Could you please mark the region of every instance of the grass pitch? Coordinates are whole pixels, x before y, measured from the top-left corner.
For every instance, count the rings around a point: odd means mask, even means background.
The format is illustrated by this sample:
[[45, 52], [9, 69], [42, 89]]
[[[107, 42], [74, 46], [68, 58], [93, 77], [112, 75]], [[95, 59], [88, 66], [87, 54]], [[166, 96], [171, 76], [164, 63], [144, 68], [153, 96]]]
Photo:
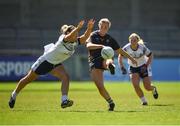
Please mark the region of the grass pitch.
[[129, 124], [128, 125], [134, 124], [139, 125], [174, 125], [172, 124], [180, 125], [180, 82], [155, 82], [156, 87], [157, 86], [159, 94], [159, 100], [154, 100], [151, 92], [144, 91], [145, 95], [148, 100], [149, 106], [142, 106], [139, 99], [136, 95], [131, 84], [128, 82], [106, 82], [106, 87], [116, 104], [115, 112], [107, 112], [107, 104], [105, 100], [101, 97], [93, 82], [71, 82], [69, 94], [70, 99], [74, 100], [74, 104], [71, 108], [62, 109], [60, 106], [60, 82], [35, 82], [29, 85], [18, 95], [14, 109], [10, 109], [8, 106], [8, 101], [12, 90], [16, 87], [16, 83], [12, 83], [0, 82], [0, 125], [24, 125], [28, 124], [45, 125], [45, 124], [50, 125], [56, 124], [59, 125], [121, 125]]

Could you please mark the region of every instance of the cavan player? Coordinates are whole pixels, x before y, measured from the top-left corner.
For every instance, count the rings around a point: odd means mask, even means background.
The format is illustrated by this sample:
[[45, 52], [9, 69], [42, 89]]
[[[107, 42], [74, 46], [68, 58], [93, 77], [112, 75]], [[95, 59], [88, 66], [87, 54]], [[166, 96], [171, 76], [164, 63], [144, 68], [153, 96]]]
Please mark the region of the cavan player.
[[107, 90], [105, 89], [104, 85], [103, 74], [104, 70], [110, 70], [111, 75], [112, 74], [115, 74], [115, 66], [113, 62], [113, 59], [103, 59], [101, 55], [101, 51], [104, 46], [110, 46], [117, 54], [121, 54], [130, 59], [134, 63], [136, 64], [136, 62], [131, 56], [121, 49], [117, 41], [107, 33], [111, 25], [111, 22], [106, 18], [104, 18], [100, 20], [98, 26], [99, 26], [99, 30], [93, 32], [90, 37], [87, 41], [87, 46], [89, 54], [89, 64], [91, 77], [98, 89], [101, 95], [107, 102], [109, 106], [108, 110], [113, 112], [115, 105]]

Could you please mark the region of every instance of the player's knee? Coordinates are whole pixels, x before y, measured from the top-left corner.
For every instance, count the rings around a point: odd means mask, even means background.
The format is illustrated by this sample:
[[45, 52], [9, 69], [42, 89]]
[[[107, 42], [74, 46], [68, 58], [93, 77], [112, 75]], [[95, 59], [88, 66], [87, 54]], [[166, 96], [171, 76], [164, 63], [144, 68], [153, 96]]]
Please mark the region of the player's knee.
[[68, 74], [67, 73], [63, 74], [63, 76], [61, 78], [62, 81], [69, 81], [69, 77], [70, 78]]
[[151, 91], [152, 89], [152, 87], [147, 85], [144, 86], [144, 87], [147, 91]]

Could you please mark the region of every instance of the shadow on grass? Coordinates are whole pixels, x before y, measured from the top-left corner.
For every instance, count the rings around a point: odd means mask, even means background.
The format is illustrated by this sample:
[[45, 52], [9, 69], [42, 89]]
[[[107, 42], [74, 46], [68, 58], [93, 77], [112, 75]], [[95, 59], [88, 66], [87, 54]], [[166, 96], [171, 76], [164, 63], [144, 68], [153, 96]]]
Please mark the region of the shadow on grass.
[[166, 106], [174, 106], [174, 104], [153, 104], [149, 106], [163, 106], [161, 107]]
[[[24, 92], [59, 92], [60, 90], [60, 88], [56, 89], [26, 89], [22, 91]], [[84, 92], [93, 91], [97, 91], [97, 89], [93, 89], [83, 88], [76, 88], [68, 90], [71, 92], [83, 91]], [[1, 90], [0, 88], [0, 92], [10, 92], [14, 91], [11, 89], [7, 89], [3, 90], [5, 89]]]
[[134, 113], [145, 112], [147, 111], [136, 111], [132, 110], [128, 111], [121, 111], [123, 110], [119, 111], [115, 111], [117, 110], [113, 111], [101, 110], [93, 110], [95, 111], [91, 110], [74, 110], [70, 111], [59, 111], [61, 112], [65, 112], [76, 113], [80, 113], [78, 112], [83, 113], [92, 113], [90, 112], [95, 113], [108, 113], [106, 112], [113, 113]]
[[59, 110], [55, 109], [51, 110], [53, 109], [48, 110], [34, 109], [15, 109], [12, 111], [19, 112], [24, 112], [22, 111], [31, 112], [56, 112], [71, 113], [108, 113], [106, 112], [113, 113], [136, 113], [143, 112], [148, 112], [146, 111], [131, 110], [123, 111], [124, 110], [119, 111], [115, 110], [115, 111], [99, 110], [66, 110], [68, 111], [64, 110]]
[[124, 111], [120, 110], [122, 111], [113, 111], [116, 112], [120, 112], [133, 113], [146, 112], [148, 111], [144, 111], [132, 110]]

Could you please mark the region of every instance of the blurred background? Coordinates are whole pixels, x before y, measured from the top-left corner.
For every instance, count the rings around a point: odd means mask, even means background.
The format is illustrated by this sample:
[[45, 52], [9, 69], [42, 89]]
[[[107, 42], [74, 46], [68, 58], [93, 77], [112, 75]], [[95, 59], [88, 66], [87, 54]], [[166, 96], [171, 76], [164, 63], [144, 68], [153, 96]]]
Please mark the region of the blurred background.
[[[128, 36], [133, 32], [137, 32], [145, 42], [147, 46], [151, 49], [154, 54], [154, 61], [152, 65], [153, 69], [153, 80], [180, 81], [180, 0], [0, 0], [0, 81], [16, 81], [26, 74], [32, 64], [43, 52], [44, 45], [52, 42], [56, 42], [59, 36], [59, 29], [64, 24], [71, 24], [75, 25], [82, 19], [89, 20], [87, 19], [94, 18], [96, 22], [94, 29], [96, 31], [99, 19], [106, 17], [112, 22], [112, 26], [109, 32], [119, 43], [123, 47], [128, 41]], [[83, 46], [79, 46], [74, 56], [67, 60], [64, 64], [72, 80], [90, 80], [87, 56], [87, 49]], [[116, 69], [116, 75], [112, 76], [107, 72], [105, 72], [105, 79], [110, 80], [121, 81], [128, 80], [128, 76], [123, 76], [120, 71], [117, 63], [117, 59], [115, 57]], [[55, 78], [47, 76], [39, 80], [54, 80]], [[86, 27], [84, 27], [83, 32]]]

